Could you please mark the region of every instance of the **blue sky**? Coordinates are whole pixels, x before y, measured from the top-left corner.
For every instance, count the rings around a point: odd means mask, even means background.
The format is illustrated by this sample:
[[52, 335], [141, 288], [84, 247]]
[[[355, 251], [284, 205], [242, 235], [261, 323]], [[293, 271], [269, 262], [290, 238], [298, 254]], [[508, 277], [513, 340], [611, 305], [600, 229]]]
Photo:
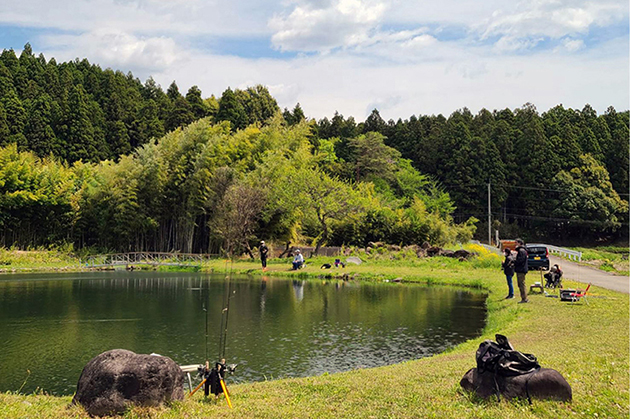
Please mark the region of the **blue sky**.
[[482, 2], [467, 0], [416, 1], [398, 0], [237, 0], [229, 2], [212, 0], [58, 0], [53, 3], [41, 0], [8, 0], [8, 7], [0, 8], [0, 47], [19, 50], [29, 41], [34, 51], [59, 62], [78, 58], [126, 72], [131, 71], [142, 80], [151, 76], [165, 88], [175, 79], [183, 92], [193, 85], [199, 86], [204, 96], [219, 95], [228, 87], [241, 88], [256, 84], [267, 85], [282, 107], [292, 108], [299, 101], [308, 117], [331, 117], [335, 111], [363, 120], [375, 106], [386, 119], [407, 118], [413, 114], [446, 114], [466, 106], [474, 112], [485, 109], [517, 108], [530, 101], [542, 112], [560, 103], [566, 107], [581, 108], [588, 102], [600, 113], [611, 104], [621, 111], [629, 108], [629, 36], [628, 1], [611, 0], [536, 0], [522, 1], [486, 0]]

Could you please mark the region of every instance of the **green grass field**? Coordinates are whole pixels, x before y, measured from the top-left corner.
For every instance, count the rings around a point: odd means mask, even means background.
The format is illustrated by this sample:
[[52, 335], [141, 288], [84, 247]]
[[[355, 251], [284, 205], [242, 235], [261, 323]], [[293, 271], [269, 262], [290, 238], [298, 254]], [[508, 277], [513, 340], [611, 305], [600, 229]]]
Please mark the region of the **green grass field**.
[[[504, 300], [507, 286], [494, 255], [484, 253], [477, 259], [467, 263], [445, 258], [420, 259], [383, 257], [369, 260], [360, 265], [349, 265], [344, 269], [319, 270], [321, 264], [333, 258], [308, 259], [306, 268], [297, 272], [291, 271], [288, 261], [271, 260], [267, 274], [317, 279], [324, 274], [338, 281], [343, 273], [356, 280], [390, 280], [395, 278], [437, 286], [443, 284], [480, 288], [487, 291], [488, 322], [481, 337], [462, 344], [440, 355], [390, 366], [296, 379], [290, 379], [229, 386], [234, 409], [230, 410], [222, 398], [218, 403], [207, 401], [198, 393], [190, 399], [161, 408], [135, 408], [126, 413], [127, 418], [422, 418], [550, 418], [573, 417], [627, 418], [630, 412], [629, 387], [629, 296], [593, 286], [589, 303], [568, 304], [539, 294], [531, 295], [529, 304], [517, 304], [516, 300]], [[534, 400], [531, 406], [525, 401], [481, 401], [460, 390], [459, 381], [466, 371], [475, 365], [475, 350], [484, 339], [492, 339], [497, 332], [508, 336], [517, 350], [535, 354], [543, 367], [557, 369], [573, 387], [573, 402]], [[0, 395], [0, 417], [15, 418], [29, 417], [46, 418], [87, 417], [81, 408], [69, 406], [71, 398], [5, 393]], [[208, 271], [225, 272], [226, 267], [234, 272], [262, 275], [260, 264], [255, 261], [236, 262], [214, 261], [203, 268]], [[585, 286], [566, 280], [565, 287]]]

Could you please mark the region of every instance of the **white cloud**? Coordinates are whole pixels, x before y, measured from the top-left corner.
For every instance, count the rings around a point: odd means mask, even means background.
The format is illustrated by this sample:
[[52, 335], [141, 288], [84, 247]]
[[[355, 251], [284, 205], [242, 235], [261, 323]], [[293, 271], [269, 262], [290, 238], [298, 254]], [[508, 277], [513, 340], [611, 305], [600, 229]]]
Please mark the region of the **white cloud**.
[[493, 37], [499, 37], [499, 43], [498, 50], [511, 50], [517, 48], [529, 48], [537, 44], [531, 40], [547, 37], [557, 39], [567, 36], [584, 35], [592, 28], [596, 26], [602, 26], [620, 22], [628, 17], [628, 3], [617, 0], [526, 0], [515, 4], [514, 8], [508, 7], [494, 11], [491, 16], [475, 26], [476, 30], [481, 34], [481, 39], [487, 39]]
[[275, 32], [272, 37], [272, 44], [283, 51], [324, 51], [340, 47], [352, 47], [363, 43], [370, 38], [370, 32], [378, 22], [387, 8], [387, 3], [376, 0], [335, 0], [330, 4], [313, 4], [305, 3], [296, 5], [289, 15], [275, 15], [269, 22], [270, 28]]
[[[480, 56], [478, 52], [466, 48], [454, 49], [441, 60], [403, 64], [386, 61], [376, 64], [370, 59], [357, 57], [351, 53], [296, 58], [289, 61], [266, 59], [251, 60], [233, 57], [211, 56], [190, 53], [188, 62], [177, 62], [165, 72], [155, 75], [156, 80], [164, 86], [176, 79], [182, 91], [195, 83], [202, 89], [204, 96], [220, 95], [227, 86], [244, 86], [251, 81], [267, 85], [282, 107], [291, 109], [299, 101], [307, 115], [316, 118], [331, 117], [336, 109], [345, 116], [353, 116], [359, 121], [363, 120], [375, 106], [379, 108], [384, 119], [408, 118], [412, 114], [448, 114], [465, 106], [475, 112], [484, 107], [489, 109], [516, 108], [529, 101], [542, 111], [561, 103], [568, 107], [581, 108], [588, 102], [601, 113], [611, 104], [618, 109], [628, 109], [628, 56], [603, 56], [587, 51], [580, 54], [556, 54], [551, 51], [532, 56], [506, 56], [496, 55]], [[615, 41], [616, 45], [608, 45], [613, 50], [627, 47], [627, 43]]]
[[566, 38], [562, 40], [562, 43], [565, 49], [570, 52], [574, 52], [580, 50], [584, 48], [584, 41], [580, 39], [576, 39]]
[[[73, 35], [49, 35], [42, 38], [43, 43], [51, 48], [50, 53], [58, 59], [63, 57], [67, 60], [79, 57], [88, 57], [92, 63], [108, 63], [105, 65], [117, 68], [124, 68], [139, 71], [154, 71], [166, 69], [176, 61], [185, 59], [185, 54], [179, 50], [174, 40], [166, 37], [137, 37], [131, 34], [105, 29], [100, 29], [77, 36]], [[54, 50], [61, 45], [67, 45], [69, 49]]]
[[516, 36], [511, 36], [503, 36], [494, 44], [493, 49], [496, 52], [500, 53], [507, 52], [511, 52], [533, 48], [540, 43], [543, 39], [539, 37], [534, 39], [528, 38], [520, 38]]
[[422, 34], [424, 35], [419, 35], [411, 38], [402, 43], [402, 47], [409, 49], [419, 49], [424, 48], [428, 46], [434, 45], [437, 41], [437, 39], [430, 35]]

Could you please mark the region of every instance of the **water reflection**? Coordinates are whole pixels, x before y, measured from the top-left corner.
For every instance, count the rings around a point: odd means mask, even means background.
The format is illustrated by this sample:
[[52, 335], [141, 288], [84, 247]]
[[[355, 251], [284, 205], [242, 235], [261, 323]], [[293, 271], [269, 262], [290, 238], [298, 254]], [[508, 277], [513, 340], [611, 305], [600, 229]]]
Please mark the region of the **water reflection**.
[[[161, 353], [181, 364], [201, 363], [206, 353], [205, 336], [206, 308], [210, 327], [208, 351], [214, 359], [219, 351], [221, 312], [224, 307], [228, 284], [224, 275], [212, 276], [194, 273], [105, 272], [80, 274], [3, 276], [0, 280], [0, 334], [4, 343], [0, 365], [0, 391], [17, 390], [21, 385], [28, 369], [33, 372], [23, 391], [28, 392], [38, 387], [55, 394], [72, 394], [83, 366], [96, 354], [115, 348], [124, 348], [140, 353]], [[477, 336], [485, 320], [484, 295], [450, 288], [411, 286], [399, 284], [368, 284], [338, 281], [292, 281], [268, 277], [248, 278], [242, 277], [231, 280], [230, 320], [227, 347], [228, 362], [240, 364], [234, 381], [248, 381], [282, 377], [312, 375], [387, 364], [434, 354], [462, 341]]]
[[293, 280], [292, 282], [295, 295], [296, 301], [301, 302], [304, 297], [304, 281]]

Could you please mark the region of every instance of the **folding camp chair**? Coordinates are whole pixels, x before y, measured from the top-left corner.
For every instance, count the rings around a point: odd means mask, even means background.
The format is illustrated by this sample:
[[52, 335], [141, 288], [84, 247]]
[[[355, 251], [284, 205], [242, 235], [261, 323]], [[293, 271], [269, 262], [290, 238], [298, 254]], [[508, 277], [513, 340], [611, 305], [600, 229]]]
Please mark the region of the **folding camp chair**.
[[572, 303], [574, 303], [578, 301], [579, 301], [582, 297], [588, 306], [588, 303], [587, 294], [590, 288], [591, 284], [590, 282], [587, 287], [584, 291], [580, 290], [576, 290], [576, 291], [569, 294]]

